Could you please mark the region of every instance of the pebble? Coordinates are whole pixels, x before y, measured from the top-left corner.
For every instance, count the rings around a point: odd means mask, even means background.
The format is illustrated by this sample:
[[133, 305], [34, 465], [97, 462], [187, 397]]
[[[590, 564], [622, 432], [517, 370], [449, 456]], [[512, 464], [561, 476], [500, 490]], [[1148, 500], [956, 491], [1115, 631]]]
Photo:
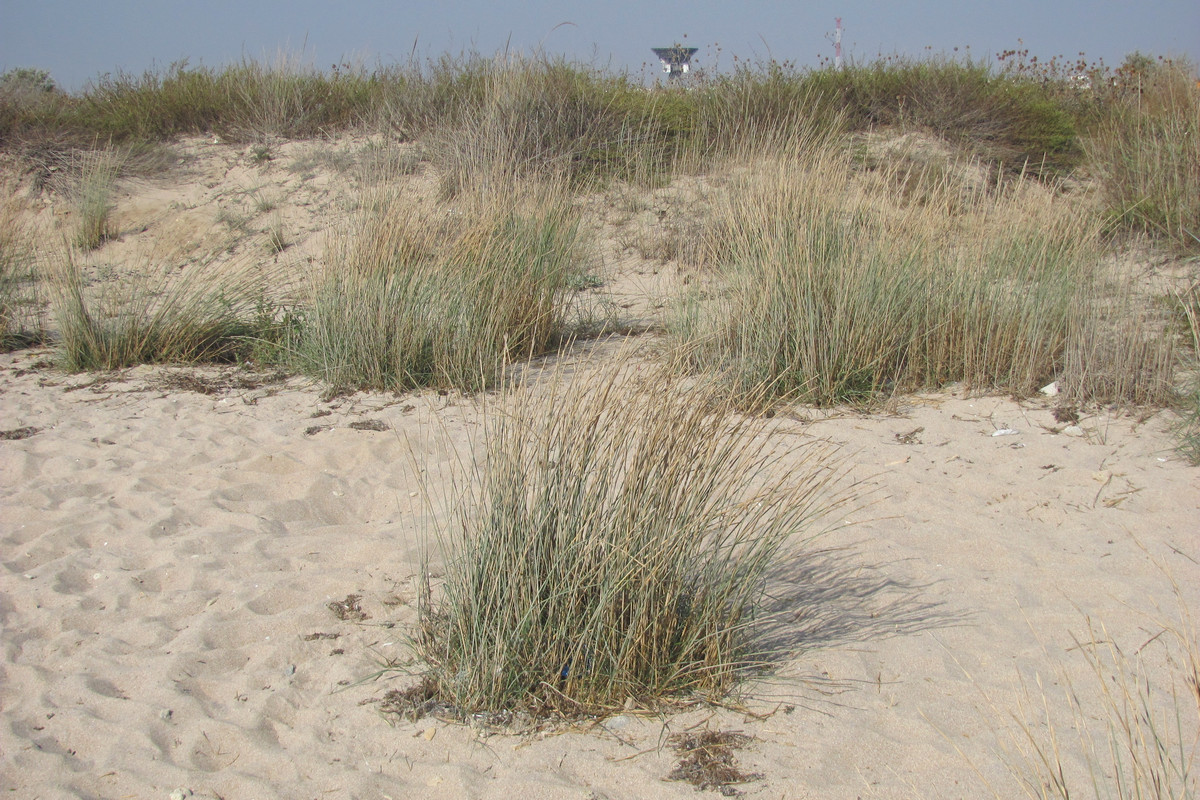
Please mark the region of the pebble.
[[169, 800], [185, 800], [193, 796], [193, 791], [187, 788], [181, 787], [171, 792], [169, 796]]

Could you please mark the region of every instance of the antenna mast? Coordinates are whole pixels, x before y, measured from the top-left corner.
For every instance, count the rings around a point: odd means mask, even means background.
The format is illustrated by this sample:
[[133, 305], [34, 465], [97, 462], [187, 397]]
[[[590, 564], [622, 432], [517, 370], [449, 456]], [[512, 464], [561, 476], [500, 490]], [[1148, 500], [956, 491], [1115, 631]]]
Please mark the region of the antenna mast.
[[835, 68], [841, 70], [843, 65], [842, 54], [842, 18], [836, 17], [836, 26], [834, 42], [835, 54]]

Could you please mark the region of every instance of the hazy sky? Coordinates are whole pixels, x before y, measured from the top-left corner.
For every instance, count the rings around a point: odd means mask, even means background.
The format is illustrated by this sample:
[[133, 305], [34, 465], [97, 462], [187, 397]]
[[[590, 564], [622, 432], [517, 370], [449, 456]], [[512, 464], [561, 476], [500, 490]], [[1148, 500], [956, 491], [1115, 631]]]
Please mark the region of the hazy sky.
[[489, 55], [505, 48], [527, 52], [535, 48], [599, 66], [642, 72], [643, 63], [655, 61], [649, 48], [681, 41], [700, 48], [698, 63], [729, 67], [732, 55], [776, 58], [814, 66], [820, 56], [832, 56], [834, 17], [843, 17], [845, 54], [859, 60], [895, 53], [917, 56], [968, 47], [975, 57], [988, 58], [1019, 43], [1042, 58], [1085, 52], [1114, 66], [1135, 49], [1153, 55], [1181, 55], [1200, 62], [1200, 0], [996, 0], [989, 2], [938, 0], [792, 0], [785, 2], [718, 0], [652, 0], [574, 3], [539, 0], [511, 4], [494, 0], [290, 0], [0, 0], [0, 70], [29, 66], [48, 69], [61, 87], [74, 90], [102, 73], [120, 71], [138, 73], [186, 58], [193, 64], [217, 66], [246, 57], [273, 59], [279, 51], [302, 52], [304, 60], [324, 69], [344, 59], [368, 66], [407, 60], [414, 51], [421, 57], [474, 49]]

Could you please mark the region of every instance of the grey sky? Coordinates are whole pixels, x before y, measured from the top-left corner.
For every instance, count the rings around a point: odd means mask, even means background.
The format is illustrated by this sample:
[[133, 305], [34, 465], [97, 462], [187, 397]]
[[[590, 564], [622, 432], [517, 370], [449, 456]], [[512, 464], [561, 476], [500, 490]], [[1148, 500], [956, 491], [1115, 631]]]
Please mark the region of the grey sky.
[[820, 56], [832, 56], [834, 17], [843, 17], [845, 53], [861, 62], [881, 53], [917, 56], [967, 47], [975, 57], [989, 58], [1019, 42], [1043, 59], [1057, 54], [1073, 57], [1081, 51], [1115, 66], [1131, 51], [1200, 59], [1200, 1], [1016, 0], [987, 2], [842, 0], [792, 0], [786, 3], [655, 0], [573, 3], [532, 0], [522, 3], [469, 0], [413, 2], [387, 0], [0, 0], [0, 70], [26, 66], [46, 68], [62, 87], [74, 90], [104, 72], [140, 72], [186, 58], [193, 64], [217, 66], [247, 57], [271, 60], [280, 52], [302, 53], [303, 61], [324, 68], [344, 59], [368, 66], [407, 60], [415, 47], [420, 57], [473, 49], [489, 55], [505, 48], [527, 52], [535, 48], [601, 66], [641, 73], [644, 63], [654, 60], [649, 48], [682, 40], [701, 49], [696, 60], [713, 67], [720, 44], [719, 66], [729, 67], [733, 56], [768, 57], [814, 66]]

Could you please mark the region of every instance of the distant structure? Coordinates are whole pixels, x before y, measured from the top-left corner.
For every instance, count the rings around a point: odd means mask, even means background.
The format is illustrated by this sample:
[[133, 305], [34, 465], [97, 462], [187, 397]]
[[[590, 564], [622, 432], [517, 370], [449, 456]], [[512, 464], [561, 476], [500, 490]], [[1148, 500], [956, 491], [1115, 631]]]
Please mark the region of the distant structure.
[[669, 81], [673, 81], [689, 71], [689, 64], [692, 57], [699, 49], [694, 47], [684, 47], [680, 45], [675, 45], [667, 48], [652, 48], [653, 52], [661, 61]]
[[842, 18], [838, 17], [836, 19], [836, 28], [834, 41], [835, 53], [835, 69], [841, 70], [843, 65], [842, 54]]

